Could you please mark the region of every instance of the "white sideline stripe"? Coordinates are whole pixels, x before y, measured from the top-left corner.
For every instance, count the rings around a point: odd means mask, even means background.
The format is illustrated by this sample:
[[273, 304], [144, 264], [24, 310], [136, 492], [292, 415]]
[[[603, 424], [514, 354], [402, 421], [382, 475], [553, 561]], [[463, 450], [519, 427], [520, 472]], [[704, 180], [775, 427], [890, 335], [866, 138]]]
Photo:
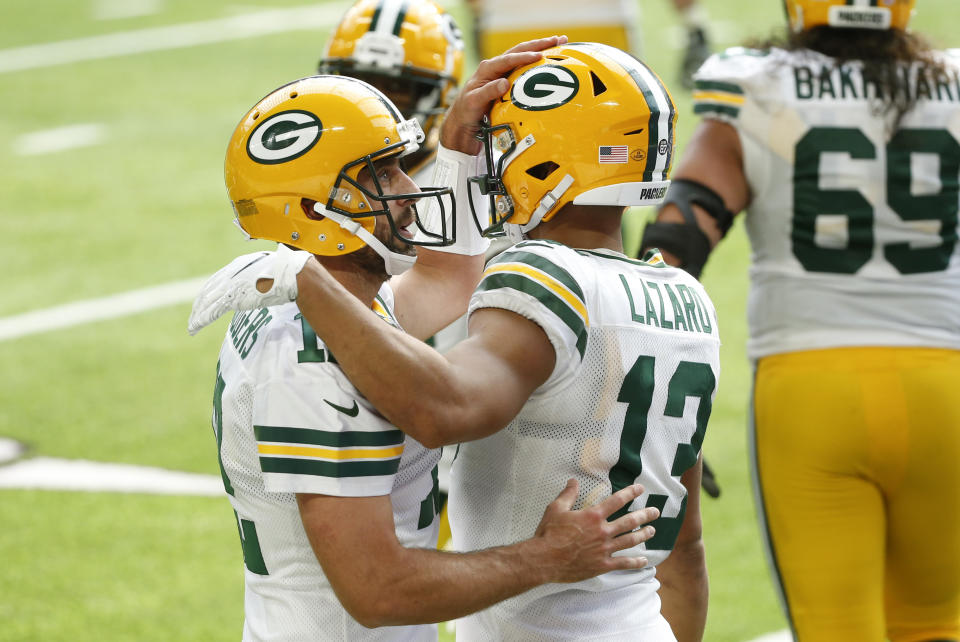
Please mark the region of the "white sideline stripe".
[[87, 323], [122, 317], [162, 307], [184, 303], [192, 300], [208, 277], [201, 277], [127, 292], [96, 299], [85, 300], [33, 311], [0, 319], [0, 342], [25, 336]]
[[97, 144], [105, 138], [106, 128], [103, 124], [93, 123], [78, 124], [26, 133], [16, 138], [12, 144], [13, 150], [17, 155], [28, 156], [45, 154]]
[[96, 492], [113, 492], [210, 496], [220, 496], [224, 493], [222, 480], [217, 476], [168, 470], [134, 465], [39, 457], [14, 463], [0, 468], [0, 489], [28, 489]]
[[129, 31], [0, 50], [0, 73], [15, 72], [76, 62], [223, 42], [299, 30], [312, 30], [330, 26], [340, 19], [349, 4], [341, 2], [320, 5], [255, 12], [225, 18]]

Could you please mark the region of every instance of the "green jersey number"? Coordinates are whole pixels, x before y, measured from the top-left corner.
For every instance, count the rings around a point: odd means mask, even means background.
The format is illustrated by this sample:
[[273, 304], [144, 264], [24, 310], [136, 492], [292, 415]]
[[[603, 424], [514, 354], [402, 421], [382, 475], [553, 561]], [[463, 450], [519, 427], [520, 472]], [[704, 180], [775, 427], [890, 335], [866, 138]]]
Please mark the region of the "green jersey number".
[[[647, 435], [649, 414], [655, 390], [655, 357], [641, 355], [627, 373], [618, 395], [618, 401], [627, 404], [624, 426], [621, 436], [620, 458], [609, 474], [613, 493], [635, 482], [643, 471], [641, 450]], [[664, 416], [682, 418], [687, 397], [699, 399], [693, 435], [689, 443], [678, 443], [671, 466], [671, 476], [679, 477], [697, 462], [712, 408], [712, 396], [716, 387], [716, 378], [709, 364], [681, 360], [667, 385], [667, 399]], [[652, 523], [656, 530], [655, 536], [646, 542], [646, 548], [652, 550], [672, 550], [684, 518], [687, 502], [684, 496], [678, 514], [674, 517], [660, 517]], [[655, 506], [662, 511], [668, 499], [667, 495], [650, 493], [646, 506]], [[627, 512], [627, 507], [623, 507], [608, 519], [613, 520]]]
[[[234, 510], [240, 536], [245, 566], [252, 572], [261, 575], [268, 575], [254, 522], [241, 518]], [[222, 452], [223, 430], [223, 394], [226, 388], [226, 383], [221, 373], [220, 363], [218, 361], [214, 394], [212, 423], [217, 446], [218, 461], [225, 490], [229, 495], [234, 496], [235, 491], [223, 464]]]
[[[854, 274], [872, 258], [876, 240], [874, 208], [858, 189], [821, 189], [820, 184], [822, 155], [826, 153], [842, 153], [854, 160], [873, 160], [877, 158], [876, 147], [859, 128], [817, 127], [807, 132], [796, 145], [793, 181], [793, 216], [791, 238], [793, 253], [807, 271], [847, 274]], [[957, 242], [958, 182], [960, 175], [960, 144], [948, 131], [940, 129], [902, 129], [886, 144], [886, 202], [904, 222], [931, 220], [939, 222], [940, 243], [936, 246], [914, 247], [907, 241], [891, 241], [883, 245], [884, 258], [902, 274], [942, 271], [947, 267]], [[815, 239], [818, 215], [841, 215], [847, 219], [847, 247], [823, 247]], [[939, 169], [940, 191], [934, 194], [912, 194], [913, 161], [922, 157], [935, 158]]]

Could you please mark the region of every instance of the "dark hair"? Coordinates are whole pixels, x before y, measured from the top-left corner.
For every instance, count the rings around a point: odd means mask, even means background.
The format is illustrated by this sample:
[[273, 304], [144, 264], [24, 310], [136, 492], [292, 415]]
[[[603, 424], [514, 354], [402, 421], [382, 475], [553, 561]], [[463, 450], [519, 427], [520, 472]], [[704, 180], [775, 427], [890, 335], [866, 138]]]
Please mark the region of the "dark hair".
[[936, 78], [944, 77], [947, 72], [943, 63], [935, 58], [933, 48], [925, 38], [917, 34], [897, 29], [876, 30], [818, 26], [798, 32], [791, 32], [749, 45], [761, 49], [778, 48], [790, 51], [808, 50], [818, 52], [834, 59], [838, 67], [850, 61], [860, 61], [865, 82], [877, 86], [878, 94], [872, 101], [871, 110], [877, 116], [894, 115], [894, 129], [902, 117], [914, 107], [917, 97], [907, 87], [907, 81], [901, 70], [904, 64], [920, 63], [922, 72]]

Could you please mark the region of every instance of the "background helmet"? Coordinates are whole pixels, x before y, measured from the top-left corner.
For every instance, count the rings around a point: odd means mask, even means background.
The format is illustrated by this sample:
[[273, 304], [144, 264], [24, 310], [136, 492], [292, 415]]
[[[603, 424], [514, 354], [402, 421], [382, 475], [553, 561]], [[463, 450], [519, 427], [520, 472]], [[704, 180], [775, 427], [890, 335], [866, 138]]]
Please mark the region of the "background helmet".
[[845, 28], [898, 29], [905, 30], [914, 10], [915, 0], [784, 0], [784, 5], [790, 29], [797, 32], [821, 25]]
[[388, 95], [408, 118], [417, 118], [430, 144], [432, 134], [446, 109], [453, 101], [462, 77], [464, 56], [462, 35], [451, 16], [430, 0], [360, 0], [347, 11], [337, 27], [318, 66], [320, 74], [346, 75], [362, 79], [372, 84]]
[[492, 223], [487, 232], [495, 232], [501, 223], [518, 226], [523, 233], [552, 218], [566, 203], [616, 206], [653, 205], [661, 201], [669, 184], [668, 177], [674, 155], [677, 112], [672, 97], [658, 76], [634, 57], [618, 49], [598, 43], [572, 43], [544, 51], [542, 60], [518, 69], [510, 75], [510, 91], [491, 108], [488, 125], [482, 131], [490, 173], [473, 179], [490, 199]]
[[[386, 247], [372, 235], [376, 216], [386, 216], [395, 234], [401, 239], [389, 210], [389, 201], [411, 196], [439, 198], [450, 190], [432, 189], [413, 195], [385, 195], [371, 164], [376, 160], [415, 152], [423, 135], [416, 120], [404, 120], [395, 106], [380, 92], [362, 81], [342, 76], [312, 76], [282, 86], [258, 102], [241, 120], [229, 141], [225, 163], [225, 181], [238, 226], [251, 237], [279, 242], [322, 256], [346, 255], [368, 244], [385, 258], [389, 268], [390, 256], [385, 256]], [[356, 179], [364, 165], [370, 170], [375, 189], [364, 189]], [[450, 243], [443, 230], [420, 245], [442, 245]], [[305, 205], [304, 198], [317, 203], [314, 208]]]

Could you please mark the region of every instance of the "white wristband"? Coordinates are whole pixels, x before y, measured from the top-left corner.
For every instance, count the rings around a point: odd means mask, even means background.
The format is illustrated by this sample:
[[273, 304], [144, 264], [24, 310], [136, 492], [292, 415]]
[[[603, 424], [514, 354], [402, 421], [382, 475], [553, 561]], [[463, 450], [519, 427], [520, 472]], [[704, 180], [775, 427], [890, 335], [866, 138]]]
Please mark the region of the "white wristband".
[[[456, 218], [455, 225], [451, 224], [451, 212], [445, 212], [446, 222], [446, 229], [455, 229], [456, 240], [454, 244], [446, 246], [430, 246], [431, 250], [472, 256], [485, 253], [489, 244], [489, 240], [481, 236], [470, 207], [470, 191], [473, 190], [474, 206], [480, 219], [481, 230], [489, 226], [488, 198], [482, 196], [474, 183], [468, 183], [467, 179], [480, 174], [484, 163], [482, 155], [472, 156], [440, 146], [437, 153], [432, 186], [452, 187], [456, 205]], [[439, 206], [435, 199], [430, 199], [420, 216], [427, 230], [441, 230]], [[415, 240], [420, 241], [431, 240], [418, 230]]]

